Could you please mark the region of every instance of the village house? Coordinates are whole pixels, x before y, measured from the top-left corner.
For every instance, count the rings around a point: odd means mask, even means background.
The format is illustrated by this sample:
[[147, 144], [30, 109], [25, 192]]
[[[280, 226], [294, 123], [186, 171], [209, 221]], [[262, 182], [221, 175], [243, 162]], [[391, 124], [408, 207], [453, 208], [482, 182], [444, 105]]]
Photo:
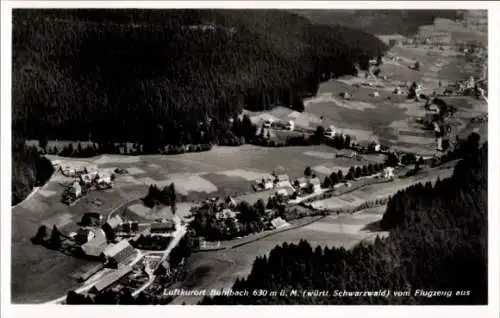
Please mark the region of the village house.
[[386, 179], [393, 179], [394, 177], [394, 168], [392, 167], [386, 167], [385, 169], [384, 167], [383, 173], [383, 177]]
[[235, 211], [226, 208], [221, 211], [216, 213], [215, 216], [217, 220], [223, 220], [231, 218], [235, 218], [237, 214]]
[[313, 178], [309, 179], [308, 184], [309, 190], [311, 193], [315, 193], [320, 191], [321, 189], [321, 183], [320, 179], [316, 177], [317, 178]]
[[94, 236], [81, 246], [82, 251], [87, 255], [90, 256], [97, 257], [101, 255], [103, 253], [107, 246], [107, 242], [105, 234], [103, 230], [101, 229], [96, 229], [92, 231], [93, 235]]
[[103, 292], [104, 290], [112, 285], [118, 281], [118, 280], [132, 271], [132, 267], [128, 266], [127, 266], [115, 271], [114, 271], [100, 279], [89, 291], [89, 293], [93, 294], [97, 294]]
[[227, 207], [231, 209], [231, 208], [235, 208], [237, 207], [237, 203], [235, 199], [233, 197], [229, 196], [227, 196], [225, 200], [225, 203]]
[[273, 228], [278, 229], [284, 228], [285, 227], [289, 225], [285, 220], [280, 217], [278, 217], [270, 221]]
[[78, 245], [82, 245], [93, 239], [95, 234], [89, 229], [85, 228], [79, 228], [77, 232], [75, 234], [73, 238], [76, 244], [77, 243]]
[[73, 198], [74, 199], [78, 198], [82, 196], [82, 189], [79, 183], [75, 181], [70, 186], [68, 190], [69, 193]]
[[266, 190], [268, 190], [273, 189], [274, 185], [273, 180], [268, 178], [269, 179], [263, 179], [262, 184], [263, 188]]
[[121, 264], [135, 253], [135, 249], [131, 246], [128, 240], [122, 240], [117, 243], [109, 246], [103, 251], [103, 256], [106, 261], [107, 265], [113, 268], [119, 268]]
[[80, 177], [80, 183], [87, 186], [91, 185], [93, 181], [95, 176], [94, 177], [90, 174], [86, 173], [87, 174], [81, 174]]
[[168, 222], [159, 222], [151, 223], [150, 226], [150, 231], [152, 234], [155, 233], [167, 233], [175, 230], [175, 226], [174, 222], [170, 221], [166, 221]]
[[111, 175], [103, 173], [98, 173], [96, 179], [96, 183], [101, 186], [111, 187], [112, 185]]
[[341, 94], [340, 92], [340, 97], [342, 97], [342, 98], [347, 100], [350, 99], [351, 96], [350, 95], [348, 92], [342, 92]]
[[300, 190], [300, 189], [304, 189], [306, 188], [308, 184], [306, 178], [302, 177], [298, 179], [297, 179], [294, 184], [296, 188]]
[[95, 176], [98, 172], [99, 171], [97, 165], [86, 165], [88, 166], [84, 167], [84, 172], [90, 174], [94, 174]]
[[281, 175], [277, 175], [274, 181], [275, 185], [276, 188], [291, 186], [289, 176], [285, 174], [279, 174]]
[[288, 121], [286, 125], [286, 129], [290, 131], [294, 131], [295, 127], [295, 122], [293, 120], [289, 120], [291, 121]]
[[116, 215], [107, 221], [102, 227], [106, 235], [107, 239], [111, 241], [115, 239], [117, 231], [123, 222], [122, 218], [118, 215]]
[[336, 132], [336, 128], [332, 125], [330, 125], [325, 131], [324, 135], [326, 138], [330, 138], [330, 139], [334, 137], [335, 137]]

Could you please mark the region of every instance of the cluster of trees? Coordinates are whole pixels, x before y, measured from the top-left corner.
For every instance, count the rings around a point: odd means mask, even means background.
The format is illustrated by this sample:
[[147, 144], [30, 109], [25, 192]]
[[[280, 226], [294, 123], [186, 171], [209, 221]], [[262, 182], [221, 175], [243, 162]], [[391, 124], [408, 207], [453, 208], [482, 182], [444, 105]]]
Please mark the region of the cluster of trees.
[[[136, 155], [156, 153], [159, 154], [180, 154], [188, 152], [200, 152], [212, 150], [212, 144], [176, 145], [167, 145], [161, 148], [156, 149], [154, 153], [150, 148], [148, 153], [146, 153], [144, 147], [138, 143], [133, 144], [130, 146], [125, 143], [113, 143], [109, 142], [100, 144], [96, 143], [88, 143], [85, 145], [78, 141], [76, 149], [72, 142], [64, 146], [60, 149], [55, 146], [42, 146], [42, 140], [39, 140], [39, 144], [42, 152], [49, 154], [58, 155], [64, 157], [86, 158], [96, 156], [102, 154], [113, 154]], [[230, 139], [219, 144], [228, 145], [240, 145], [242, 144], [239, 139]]]
[[166, 206], [170, 206], [173, 214], [176, 212], [177, 194], [175, 188], [175, 184], [171, 183], [170, 185], [166, 186], [162, 189], [158, 188], [158, 186], [154, 185], [150, 185], [148, 190], [148, 194], [142, 200], [147, 207], [152, 208], [157, 205], [161, 204]]
[[209, 241], [214, 241], [229, 240], [239, 236], [243, 236], [249, 234], [259, 232], [265, 229], [266, 225], [264, 221], [266, 207], [263, 201], [259, 200], [253, 206], [246, 202], [241, 202], [233, 209], [239, 212], [235, 218], [232, 217], [217, 219], [216, 214], [221, 211], [217, 205], [208, 204], [202, 207], [196, 212], [194, 220], [190, 226], [198, 236], [204, 237]]
[[48, 229], [45, 225], [41, 225], [38, 229], [34, 237], [31, 238], [31, 243], [36, 244], [45, 245], [52, 248], [57, 248], [61, 247], [62, 241], [62, 236], [60, 230], [54, 225], [49, 235]]
[[258, 10], [20, 10], [13, 11], [13, 128], [29, 139], [91, 140], [100, 144], [108, 142], [137, 142], [144, 146], [146, 152], [153, 151], [165, 145], [200, 144], [235, 142], [230, 120], [244, 107], [255, 110], [267, 109], [279, 104], [302, 110], [302, 98], [315, 94], [320, 82], [331, 77], [355, 73], [357, 64], [382, 54], [387, 48], [378, 38], [364, 32], [343, 27], [314, 25], [304, 18], [286, 11]]
[[165, 250], [168, 246], [172, 238], [167, 236], [145, 235], [141, 234], [136, 240], [131, 240], [130, 242], [132, 246], [139, 249], [148, 250], [152, 250], [161, 251]]
[[353, 180], [360, 177], [369, 176], [378, 173], [384, 169], [384, 164], [380, 163], [372, 163], [363, 166], [351, 167], [345, 175], [343, 173], [341, 169], [337, 172], [332, 172], [329, 176], [324, 178], [323, 185], [324, 188], [329, 188], [334, 186], [339, 183]]
[[[252, 290], [256, 289], [273, 290], [288, 289], [305, 290], [325, 290], [374, 291], [382, 289], [399, 290], [412, 290], [410, 296], [368, 297], [290, 297], [272, 296], [224, 297], [204, 298], [201, 304], [435, 304], [487, 304], [487, 282], [487, 173], [487, 143], [481, 147], [471, 139], [469, 151], [457, 165], [451, 178], [436, 182], [434, 186], [430, 183], [413, 187], [394, 196], [389, 203], [381, 225], [391, 233], [386, 239], [377, 238], [373, 244], [362, 243], [349, 250], [342, 248], [317, 247], [313, 249], [309, 243], [302, 241], [298, 244], [284, 244], [273, 249], [268, 256], [257, 257], [251, 272], [247, 278], [237, 280], [232, 288], [236, 290]], [[414, 294], [415, 289], [452, 291], [451, 297], [422, 297]], [[471, 291], [464, 296], [455, 294], [459, 290]]]
[[49, 160], [43, 156], [40, 155], [35, 147], [28, 147], [22, 139], [13, 136], [12, 157], [12, 192], [11, 196], [12, 200], [12, 206], [24, 200], [34, 187], [43, 185], [50, 178], [54, 171], [54, 168]]

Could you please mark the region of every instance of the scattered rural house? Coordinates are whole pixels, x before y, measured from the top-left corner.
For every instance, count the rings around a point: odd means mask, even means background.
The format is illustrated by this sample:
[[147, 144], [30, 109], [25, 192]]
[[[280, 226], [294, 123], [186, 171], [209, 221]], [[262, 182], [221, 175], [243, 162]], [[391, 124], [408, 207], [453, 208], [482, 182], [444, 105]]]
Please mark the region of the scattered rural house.
[[265, 179], [262, 184], [264, 189], [267, 190], [269, 190], [273, 188], [274, 186], [273, 180], [271, 179]]
[[80, 182], [84, 185], [90, 185], [93, 181], [94, 178], [90, 175], [92, 174], [85, 173], [87, 174], [81, 174], [80, 177]]
[[266, 119], [263, 125], [264, 128], [271, 128], [271, 126], [273, 122], [273, 120], [269, 119], [267, 121]]
[[233, 197], [229, 196], [227, 198], [226, 196], [225, 203], [228, 208], [235, 208], [237, 206], [237, 202], [236, 201]]
[[72, 177], [76, 175], [76, 170], [75, 168], [66, 166], [67, 167], [60, 167], [60, 170], [63, 175], [68, 177]]
[[132, 267], [128, 266], [122, 268], [112, 272], [101, 279], [88, 291], [93, 294], [97, 294], [103, 291], [118, 281], [118, 280], [132, 271]]
[[341, 94], [340, 92], [340, 97], [341, 97], [347, 100], [350, 99], [351, 96], [350, 95], [348, 92], [342, 92]]
[[90, 174], [97, 174], [98, 170], [97, 166], [95, 165], [89, 165], [85, 167], [84, 168], [84, 172]]
[[214, 242], [206, 241], [204, 237], [200, 237], [198, 238], [199, 242], [199, 245], [200, 249], [207, 249], [216, 248], [220, 248], [221, 244], [221, 242], [220, 241]]
[[442, 151], [443, 150], [442, 145], [442, 136], [441, 138], [440, 136], [436, 138], [436, 148], [438, 151]]
[[280, 229], [289, 226], [289, 224], [284, 220], [280, 217], [278, 217], [270, 221], [272, 226], [276, 229]]
[[52, 160], [51, 162], [52, 166], [56, 169], [60, 167], [60, 165], [61, 161], [59, 160]]
[[332, 125], [330, 125], [325, 131], [324, 136], [328, 138], [334, 138], [336, 133], [336, 128]]
[[275, 185], [275, 187], [279, 188], [280, 187], [285, 187], [290, 186], [290, 180], [288, 175], [284, 174], [279, 174], [281, 175], [277, 175], [274, 181]]
[[393, 91], [393, 94], [402, 95], [403, 93], [402, 89], [400, 87], [396, 87]]
[[101, 229], [96, 229], [91, 233], [93, 233], [93, 237], [84, 244], [81, 247], [82, 251], [87, 255], [95, 257], [101, 256], [107, 246], [107, 242], [105, 234], [103, 230]]
[[95, 234], [89, 229], [84, 228], [80, 228], [76, 233], [76, 234], [74, 237], [75, 242], [79, 245], [82, 245], [93, 239]]
[[315, 193], [320, 191], [321, 189], [321, 183], [320, 179], [316, 177], [317, 178], [311, 178], [308, 182], [308, 186], [311, 193]]
[[393, 179], [394, 177], [394, 168], [392, 167], [386, 167], [385, 169], [384, 167], [383, 173], [383, 177], [386, 179]]
[[73, 196], [73, 200], [74, 199], [78, 198], [82, 196], [82, 189], [79, 183], [75, 181], [70, 186], [68, 190], [70, 195]]
[[285, 189], [278, 189], [275, 194], [276, 196], [287, 197], [289, 194], [287, 190]]
[[378, 91], [374, 91], [376, 92], [373, 92], [369, 95], [372, 97], [379, 97], [380, 95]]
[[297, 179], [294, 184], [296, 187], [296, 188], [300, 189], [304, 189], [306, 188], [308, 184], [306, 178], [302, 177], [298, 179]]
[[292, 131], [294, 131], [295, 127], [295, 122], [292, 120], [290, 120], [286, 125], [286, 129]]
[[120, 264], [135, 253], [135, 249], [131, 246], [128, 240], [122, 240], [117, 243], [109, 246], [104, 250], [103, 255], [108, 265], [115, 268], [118, 268]]
[[97, 176], [96, 183], [101, 187], [112, 187], [112, 182], [111, 177], [109, 174], [105, 174], [99, 173]]
[[150, 228], [150, 232], [153, 233], [164, 233], [169, 232], [175, 230], [175, 225], [173, 222], [169, 221], [165, 222], [159, 222], [151, 223]]
[[105, 233], [108, 240], [113, 240], [115, 237], [116, 232], [123, 222], [122, 218], [118, 215], [117, 215], [107, 221], [102, 227]]
[[235, 218], [237, 214], [236, 212], [230, 209], [224, 209], [221, 211], [216, 213], [215, 216], [217, 220], [223, 220], [231, 218]]

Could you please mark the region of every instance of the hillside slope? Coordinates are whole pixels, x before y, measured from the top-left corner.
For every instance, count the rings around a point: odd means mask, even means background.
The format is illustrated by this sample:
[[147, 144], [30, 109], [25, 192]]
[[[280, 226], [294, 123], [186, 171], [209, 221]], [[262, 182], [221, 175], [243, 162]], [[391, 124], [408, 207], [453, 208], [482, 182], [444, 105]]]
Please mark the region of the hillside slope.
[[[13, 17], [13, 124], [15, 132], [26, 138], [39, 138], [105, 141], [124, 141], [141, 142], [156, 138], [167, 144], [212, 142], [229, 134], [228, 119], [236, 114], [242, 107], [257, 110], [281, 104], [301, 111], [303, 96], [314, 94], [320, 81], [326, 78], [355, 72], [354, 65], [381, 54], [386, 48], [382, 42], [367, 33], [342, 27], [313, 26], [307, 19], [285, 11], [265, 10], [14, 10]], [[206, 122], [206, 115], [216, 120]]]
[[410, 35], [415, 34], [420, 26], [425, 25], [432, 24], [436, 18], [442, 18], [454, 20], [460, 17], [460, 12], [457, 10], [293, 10], [292, 12], [296, 13], [305, 17], [313, 23], [317, 24], [332, 25], [338, 25], [355, 28], [374, 34], [393, 34]]

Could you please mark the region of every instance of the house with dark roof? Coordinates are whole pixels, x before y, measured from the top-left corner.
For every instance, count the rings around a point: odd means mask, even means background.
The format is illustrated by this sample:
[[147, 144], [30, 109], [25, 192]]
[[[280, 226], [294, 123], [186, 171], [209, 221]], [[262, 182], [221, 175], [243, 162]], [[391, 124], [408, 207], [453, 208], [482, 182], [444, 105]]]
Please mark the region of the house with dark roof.
[[105, 233], [108, 240], [113, 241], [116, 236], [116, 232], [124, 221], [122, 219], [118, 214], [107, 221], [102, 227]]
[[168, 222], [159, 222], [151, 223], [150, 228], [150, 232], [153, 233], [166, 233], [175, 230], [175, 226], [174, 222], [170, 221], [166, 221]]

